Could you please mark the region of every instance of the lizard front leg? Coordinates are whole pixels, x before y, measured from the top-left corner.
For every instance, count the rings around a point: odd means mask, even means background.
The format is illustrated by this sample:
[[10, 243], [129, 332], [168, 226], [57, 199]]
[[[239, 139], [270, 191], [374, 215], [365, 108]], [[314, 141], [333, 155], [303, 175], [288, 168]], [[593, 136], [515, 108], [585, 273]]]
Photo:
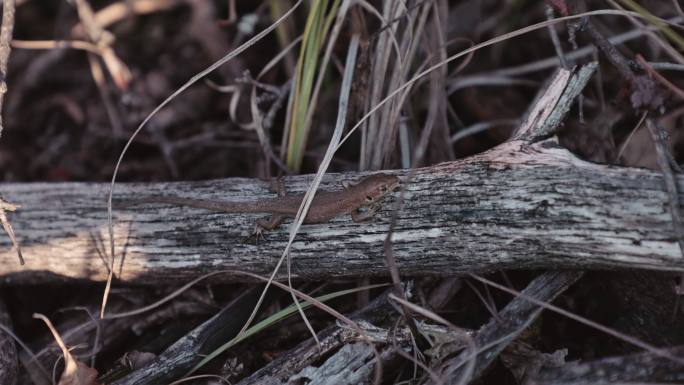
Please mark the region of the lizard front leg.
[[352, 211], [351, 214], [352, 220], [355, 222], [362, 222], [367, 220], [371, 218], [376, 214], [379, 209], [379, 205], [371, 205], [366, 211], [362, 211], [358, 208]]

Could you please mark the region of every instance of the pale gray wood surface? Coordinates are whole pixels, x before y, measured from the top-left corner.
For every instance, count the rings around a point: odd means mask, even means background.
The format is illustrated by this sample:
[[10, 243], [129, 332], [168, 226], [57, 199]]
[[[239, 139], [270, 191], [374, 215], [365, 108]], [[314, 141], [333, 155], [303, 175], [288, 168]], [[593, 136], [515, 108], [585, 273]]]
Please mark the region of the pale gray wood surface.
[[[458, 356], [445, 360], [435, 371], [443, 383], [459, 383], [462, 379], [467, 378], [464, 383], [480, 378], [482, 374], [511, 343], [538, 318], [543, 309], [538, 303], [550, 303], [558, 296], [580, 279], [583, 273], [576, 271], [555, 271], [545, 273], [537, 277], [521, 292], [521, 296], [517, 297], [510, 302], [476, 332], [473, 341], [473, 348], [463, 350]], [[427, 385], [433, 385], [437, 383], [431, 379], [423, 383]], [[472, 357], [474, 351], [479, 351], [476, 357]], [[537, 303], [533, 303], [527, 299], [535, 299]]]
[[[495, 269], [566, 268], [589, 269], [641, 268], [684, 272], [684, 263], [673, 232], [661, 175], [654, 171], [586, 163], [549, 140], [534, 144], [513, 140], [485, 153], [463, 160], [416, 170], [413, 179], [407, 180], [408, 171], [397, 171], [404, 181], [404, 204], [396, 211], [397, 221], [393, 241], [399, 269], [405, 275], [444, 275], [470, 271], [490, 271]], [[169, 282], [179, 283], [208, 272], [224, 269], [238, 269], [268, 276], [280, 256], [288, 238], [289, 220], [257, 245], [245, 241], [260, 214], [214, 213], [199, 209], [153, 204], [115, 209], [116, 271], [121, 280], [144, 283]], [[0, 283], [54, 280], [65, 277], [101, 281], [107, 278], [104, 256], [109, 254], [106, 220], [107, 183], [17, 183], [0, 185], [0, 191], [8, 201], [23, 206], [9, 215], [28, 264], [20, 266], [7, 236], [0, 237]], [[396, 201], [401, 193], [394, 193], [374, 219], [366, 223], [355, 223], [348, 217], [339, 217], [326, 224], [303, 225], [292, 247], [292, 275], [310, 279], [387, 275], [382, 249]], [[234, 178], [213, 181], [145, 184], [117, 184], [114, 203], [156, 194], [240, 201], [276, 196], [269, 191], [269, 182]], [[311, 176], [298, 176], [284, 180], [288, 192], [302, 192]], [[341, 179], [359, 179], [360, 175], [330, 175], [321, 188], [337, 190]], [[679, 177], [679, 192], [684, 185]], [[123, 251], [126, 260], [119, 262]]]

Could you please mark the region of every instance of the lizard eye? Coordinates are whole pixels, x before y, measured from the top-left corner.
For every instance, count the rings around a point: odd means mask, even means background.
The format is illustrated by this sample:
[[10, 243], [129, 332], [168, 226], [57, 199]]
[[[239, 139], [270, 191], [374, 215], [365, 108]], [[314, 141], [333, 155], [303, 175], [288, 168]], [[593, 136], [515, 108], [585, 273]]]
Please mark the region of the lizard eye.
[[366, 197], [366, 201], [371, 202], [375, 201], [374, 200], [374, 198], [372, 196], [368, 195]]
[[383, 185], [379, 187], [380, 191], [384, 193], [385, 192], [388, 190], [387, 186]]

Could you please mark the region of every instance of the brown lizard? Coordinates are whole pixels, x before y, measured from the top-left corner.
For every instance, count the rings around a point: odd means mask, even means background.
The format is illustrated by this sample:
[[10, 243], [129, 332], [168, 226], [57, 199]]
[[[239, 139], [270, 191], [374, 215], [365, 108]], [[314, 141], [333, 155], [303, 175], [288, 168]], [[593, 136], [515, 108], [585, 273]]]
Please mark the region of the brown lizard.
[[[371, 218], [379, 208], [377, 204], [385, 195], [399, 188], [399, 178], [395, 176], [386, 174], [376, 174], [363, 178], [358, 183], [343, 182], [343, 191], [321, 191], [316, 193], [303, 223], [324, 223], [337, 216], [349, 213], [355, 222], [360, 222]], [[295, 218], [303, 199], [304, 194], [295, 194], [249, 202], [234, 202], [216, 201], [170, 196], [156, 196], [137, 201], [136, 203], [165, 203], [205, 209], [215, 211], [233, 213], [270, 213], [272, 217], [257, 220], [257, 228], [254, 233], [259, 234], [261, 229], [271, 230], [279, 226], [285, 218]]]

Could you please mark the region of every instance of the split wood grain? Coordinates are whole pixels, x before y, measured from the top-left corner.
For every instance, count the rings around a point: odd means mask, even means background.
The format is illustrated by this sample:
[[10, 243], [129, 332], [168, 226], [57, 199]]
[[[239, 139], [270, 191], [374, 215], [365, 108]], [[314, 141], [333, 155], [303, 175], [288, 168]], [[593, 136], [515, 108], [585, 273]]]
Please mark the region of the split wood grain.
[[[609, 269], [634, 268], [684, 272], [684, 259], [679, 252], [668, 209], [662, 176], [656, 171], [595, 164], [580, 160], [551, 139], [533, 144], [516, 139], [475, 157], [416, 170], [408, 181], [409, 170], [393, 172], [402, 178], [404, 191], [393, 194], [374, 218], [365, 223], [356, 223], [343, 216], [325, 224], [303, 225], [292, 247], [292, 273], [297, 278], [316, 279], [387, 275], [382, 249], [393, 211], [398, 220], [392, 237], [399, 270], [407, 276], [444, 275], [501, 269]], [[245, 201], [275, 196], [269, 190], [269, 182], [232, 178], [212, 181], [145, 184], [116, 184], [115, 198], [116, 275], [122, 281], [150, 284], [186, 280], [217, 270], [240, 270], [267, 276], [272, 271], [288, 240], [288, 225], [269, 233], [257, 244], [245, 240], [253, 229], [254, 221], [264, 215], [221, 213], [163, 204], [124, 207], [126, 201], [143, 196], [164, 194], [195, 198]], [[102, 281], [107, 278], [108, 241], [106, 200], [108, 183], [17, 183], [0, 185], [2, 195], [22, 208], [9, 216], [26, 257], [26, 266], [20, 266], [8, 238], [4, 235], [0, 241], [0, 283], [51, 282], [67, 279]], [[362, 174], [339, 174], [326, 177], [321, 189], [339, 190], [339, 180], [358, 180]], [[312, 176], [300, 176], [284, 179], [288, 192], [303, 192]], [[684, 191], [684, 178], [678, 177], [678, 191]]]

